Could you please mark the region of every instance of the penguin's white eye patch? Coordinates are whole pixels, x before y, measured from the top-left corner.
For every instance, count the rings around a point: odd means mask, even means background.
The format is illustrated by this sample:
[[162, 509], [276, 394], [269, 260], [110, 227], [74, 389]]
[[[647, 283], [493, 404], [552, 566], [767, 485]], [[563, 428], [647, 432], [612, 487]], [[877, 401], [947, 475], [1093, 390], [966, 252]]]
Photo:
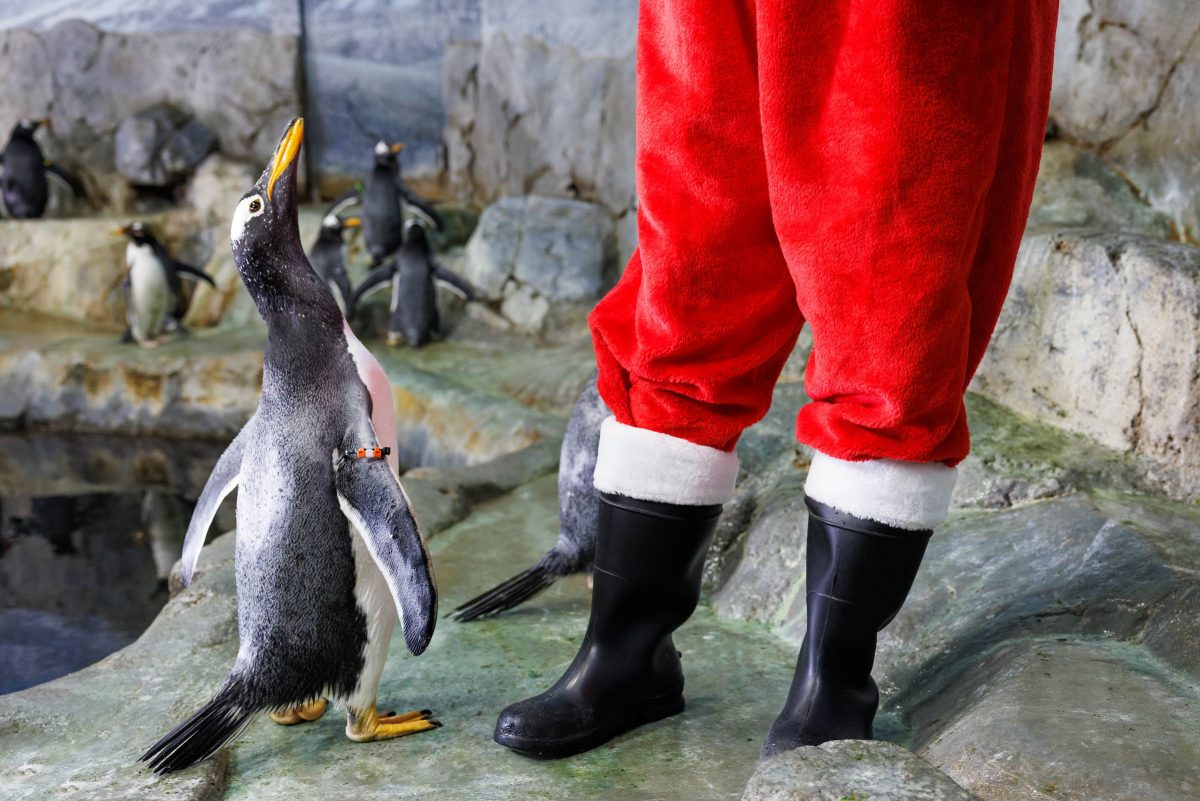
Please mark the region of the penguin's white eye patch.
[[231, 226], [231, 241], [236, 242], [241, 239], [244, 234], [246, 224], [253, 218], [262, 214], [264, 210], [264, 203], [261, 197], [256, 194], [242, 199], [235, 211]]

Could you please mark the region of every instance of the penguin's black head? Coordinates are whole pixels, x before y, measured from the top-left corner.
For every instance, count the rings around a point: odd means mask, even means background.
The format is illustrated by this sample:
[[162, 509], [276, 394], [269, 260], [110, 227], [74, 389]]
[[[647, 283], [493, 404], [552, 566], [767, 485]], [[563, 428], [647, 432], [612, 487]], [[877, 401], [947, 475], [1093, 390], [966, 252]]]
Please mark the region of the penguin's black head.
[[38, 128], [48, 124], [49, 120], [45, 119], [21, 118], [16, 124], [11, 134], [13, 138], [23, 138], [32, 139]]
[[301, 243], [298, 224], [298, 201], [297, 174], [304, 127], [303, 120], [297, 117], [289, 125], [266, 168], [252, 189], [243, 196], [234, 211], [230, 233], [233, 256], [244, 284], [265, 317], [269, 311], [293, 309], [298, 305], [320, 305], [322, 296], [326, 296], [336, 315], [336, 305], [310, 265]]
[[411, 219], [405, 222], [404, 236], [405, 248], [428, 254], [430, 250], [426, 227], [422, 221], [415, 219]]
[[139, 244], [151, 244], [157, 241], [156, 238], [147, 226], [142, 221], [135, 221], [116, 229], [112, 232], [114, 236], [125, 236], [133, 242]]
[[376, 165], [387, 166], [396, 165], [398, 154], [404, 150], [406, 145], [402, 143], [389, 143], [381, 139], [374, 147], [374, 157]]
[[328, 214], [322, 220], [321, 226], [323, 231], [331, 232], [340, 236], [343, 231], [348, 228], [356, 228], [361, 226], [361, 219], [356, 217], [341, 218], [334, 214]]

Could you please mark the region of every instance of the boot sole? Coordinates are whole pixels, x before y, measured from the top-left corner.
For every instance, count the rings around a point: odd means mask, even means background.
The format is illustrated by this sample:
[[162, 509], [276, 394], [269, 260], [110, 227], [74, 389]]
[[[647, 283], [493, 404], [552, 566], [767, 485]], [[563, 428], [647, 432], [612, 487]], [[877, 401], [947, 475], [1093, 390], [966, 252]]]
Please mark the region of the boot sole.
[[495, 732], [494, 739], [498, 744], [525, 756], [544, 759], [555, 759], [575, 755], [595, 748], [635, 728], [676, 715], [684, 710], [684, 700], [681, 694], [675, 697], [651, 699], [627, 707], [604, 723], [591, 729], [550, 740], [524, 737]]

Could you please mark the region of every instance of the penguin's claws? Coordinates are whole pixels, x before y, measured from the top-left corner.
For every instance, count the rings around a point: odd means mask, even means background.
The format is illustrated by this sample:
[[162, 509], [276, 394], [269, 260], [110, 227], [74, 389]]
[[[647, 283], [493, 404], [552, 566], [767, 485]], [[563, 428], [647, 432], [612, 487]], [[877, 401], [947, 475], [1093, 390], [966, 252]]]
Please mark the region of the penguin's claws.
[[369, 742], [390, 739], [442, 727], [441, 722], [430, 718], [432, 712], [428, 710], [415, 711], [382, 717], [378, 715], [376, 709], [373, 705], [363, 710], [348, 710], [347, 715], [346, 737], [355, 742]]
[[268, 713], [271, 720], [280, 725], [296, 725], [302, 723], [315, 721], [324, 715], [327, 710], [328, 702], [324, 699], [317, 700], [303, 705], [275, 712]]

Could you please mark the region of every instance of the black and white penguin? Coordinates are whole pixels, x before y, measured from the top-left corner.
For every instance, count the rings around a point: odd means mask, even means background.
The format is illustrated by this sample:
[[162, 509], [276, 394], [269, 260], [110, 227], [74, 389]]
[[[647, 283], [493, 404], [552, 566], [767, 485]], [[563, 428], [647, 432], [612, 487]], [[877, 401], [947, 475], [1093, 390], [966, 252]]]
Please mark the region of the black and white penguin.
[[409, 188], [402, 178], [397, 155], [405, 148], [403, 144], [389, 144], [381, 140], [374, 147], [374, 165], [367, 179], [362, 198], [363, 238], [372, 260], [371, 268], [377, 267], [398, 250], [403, 243], [405, 232], [405, 202], [420, 210], [440, 231], [444, 226], [443, 220], [433, 207]]
[[597, 391], [597, 377], [594, 373], [585, 386], [570, 415], [561, 448], [558, 478], [558, 491], [560, 511], [560, 530], [556, 544], [531, 567], [457, 607], [453, 615], [459, 622], [466, 622], [512, 609], [548, 588], [560, 577], [592, 570], [595, 553], [600, 500], [593, 481], [599, 445], [601, 424], [611, 413]]
[[424, 225], [416, 220], [409, 220], [405, 226], [405, 242], [390, 263], [377, 267], [369, 273], [355, 292], [353, 307], [366, 294], [390, 282], [392, 290], [387, 338], [389, 345], [395, 345], [405, 342], [412, 348], [422, 347], [440, 332], [440, 316], [437, 303], [436, 281], [440, 281], [469, 301], [474, 299], [474, 292], [469, 283], [437, 262], [433, 257]]
[[181, 274], [216, 286], [213, 279], [198, 268], [173, 258], [145, 224], [138, 221], [112, 231], [114, 235], [127, 237], [129, 241], [126, 247], [126, 264], [128, 275], [124, 285], [125, 291], [127, 327], [123, 342], [136, 342], [143, 347], [157, 347], [166, 333], [182, 329], [182, 319], [186, 311], [187, 301], [182, 291]]
[[358, 228], [362, 221], [357, 217], [342, 218], [330, 211], [322, 220], [317, 240], [308, 251], [308, 258], [313, 267], [329, 288], [342, 312], [349, 320], [353, 315], [353, 298], [352, 287], [347, 274], [343, 233], [347, 229]]
[[153, 745], [143, 757], [157, 773], [179, 770], [210, 756], [237, 736], [257, 712], [268, 711], [277, 723], [291, 724], [320, 718], [329, 698], [347, 706], [346, 736], [357, 742], [387, 739], [438, 727], [427, 710], [383, 717], [376, 710], [376, 694], [394, 626], [399, 619], [408, 650], [419, 655], [428, 646], [435, 626], [437, 598], [427, 548], [398, 477], [391, 392], [384, 370], [356, 338], [305, 256], [298, 229], [296, 165], [303, 134], [303, 120], [293, 120], [262, 176], [235, 208], [231, 230], [232, 250], [240, 274], [268, 328], [260, 402], [253, 416], [219, 459], [198, 501], [186, 535], [181, 565], [184, 585], [191, 581], [205, 536], [221, 499], [238, 487], [235, 563], [240, 647], [234, 666], [216, 695], [201, 709]]
[[6, 216], [16, 219], [40, 218], [44, 214], [50, 198], [50, 180], [57, 180], [77, 197], [83, 197], [83, 187], [77, 178], [57, 165], [47, 160], [34, 135], [39, 127], [48, 124], [48, 120], [38, 120], [23, 118], [15, 125], [0, 158], [0, 195]]

